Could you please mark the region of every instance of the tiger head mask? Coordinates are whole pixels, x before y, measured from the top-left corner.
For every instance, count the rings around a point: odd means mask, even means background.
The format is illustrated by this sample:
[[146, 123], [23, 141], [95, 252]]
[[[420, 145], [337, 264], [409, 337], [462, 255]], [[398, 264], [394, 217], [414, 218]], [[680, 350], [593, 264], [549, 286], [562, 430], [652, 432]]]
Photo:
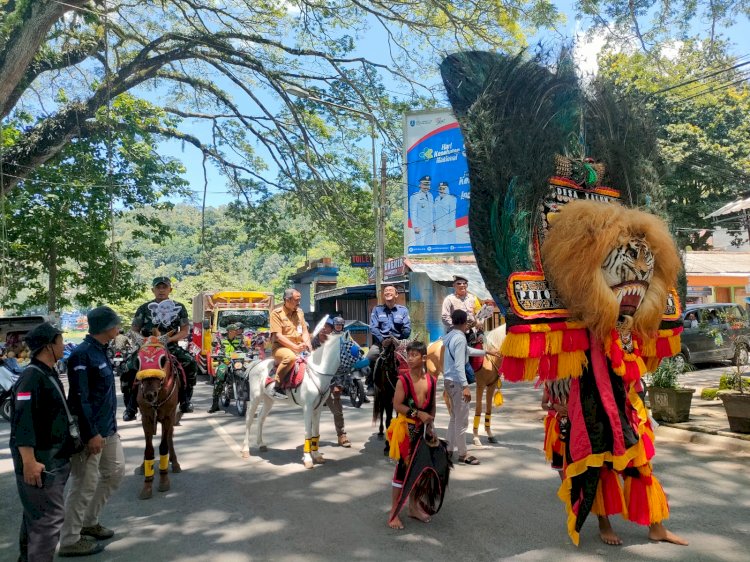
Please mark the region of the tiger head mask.
[[541, 256], [544, 272], [571, 314], [571, 319], [580, 321], [597, 337], [604, 340], [620, 320], [633, 330], [650, 338], [657, 331], [666, 305], [669, 287], [674, 285], [681, 263], [672, 239], [663, 221], [654, 215], [612, 203], [579, 200], [568, 203], [554, 216], [541, 249]]

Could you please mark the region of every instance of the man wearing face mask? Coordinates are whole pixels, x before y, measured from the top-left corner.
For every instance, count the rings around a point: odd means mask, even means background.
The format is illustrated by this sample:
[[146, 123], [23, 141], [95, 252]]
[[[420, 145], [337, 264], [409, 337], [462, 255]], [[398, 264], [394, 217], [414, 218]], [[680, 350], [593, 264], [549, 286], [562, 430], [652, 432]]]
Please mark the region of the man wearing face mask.
[[57, 361], [62, 358], [64, 345], [62, 333], [48, 322], [27, 333], [26, 342], [32, 355], [31, 363], [23, 371], [15, 387], [11, 413], [11, 427], [10, 448], [15, 470], [17, 487], [23, 510], [19, 541], [20, 555], [18, 560], [52, 561], [62, 527], [64, 511], [64, 489], [70, 473], [70, 458], [72, 450], [62, 384], [54, 368]]

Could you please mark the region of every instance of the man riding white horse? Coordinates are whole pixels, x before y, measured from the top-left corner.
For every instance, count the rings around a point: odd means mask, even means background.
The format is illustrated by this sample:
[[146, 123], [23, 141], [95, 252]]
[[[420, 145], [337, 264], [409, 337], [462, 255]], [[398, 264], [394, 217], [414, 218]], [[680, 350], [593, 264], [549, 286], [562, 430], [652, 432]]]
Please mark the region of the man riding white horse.
[[298, 307], [301, 300], [301, 294], [296, 289], [286, 289], [284, 293], [284, 305], [274, 310], [270, 316], [270, 329], [274, 362], [277, 366], [276, 373], [276, 385], [274, 389], [274, 398], [285, 399], [286, 394], [283, 388], [287, 378], [291, 373], [298, 358], [303, 351], [312, 351], [311, 341], [303, 311]]

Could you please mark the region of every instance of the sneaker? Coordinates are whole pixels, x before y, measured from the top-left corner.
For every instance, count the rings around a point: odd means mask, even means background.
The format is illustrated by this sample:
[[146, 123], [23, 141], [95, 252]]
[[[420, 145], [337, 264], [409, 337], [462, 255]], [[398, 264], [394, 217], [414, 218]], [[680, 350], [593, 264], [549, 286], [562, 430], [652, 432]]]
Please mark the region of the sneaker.
[[374, 388], [372, 387], [368, 387], [366, 391], [366, 396], [374, 396]]
[[350, 448], [351, 447], [351, 443], [348, 438], [346, 434], [341, 434], [343, 435], [338, 436], [338, 445], [346, 448]]
[[100, 524], [96, 524], [96, 525], [88, 527], [82, 527], [81, 531], [81, 535], [89, 536], [99, 540], [105, 540], [113, 537], [115, 533], [114, 531], [105, 527]]
[[273, 393], [273, 397], [274, 399], [285, 400], [288, 398], [286, 394], [281, 390], [274, 389]]
[[103, 545], [93, 540], [84, 538], [80, 538], [76, 543], [65, 546], [61, 546], [58, 552], [58, 556], [63, 557], [69, 557], [86, 556], [96, 554], [100, 552], [104, 549]]
[[193, 413], [194, 409], [191, 403], [189, 401], [188, 403], [182, 404], [180, 406], [180, 411], [183, 413]]
[[210, 414], [214, 413], [220, 410], [220, 407], [217, 405], [213, 405], [206, 411]]
[[123, 421], [127, 422], [136, 420], [136, 413], [128, 410], [126, 410], [123, 416]]

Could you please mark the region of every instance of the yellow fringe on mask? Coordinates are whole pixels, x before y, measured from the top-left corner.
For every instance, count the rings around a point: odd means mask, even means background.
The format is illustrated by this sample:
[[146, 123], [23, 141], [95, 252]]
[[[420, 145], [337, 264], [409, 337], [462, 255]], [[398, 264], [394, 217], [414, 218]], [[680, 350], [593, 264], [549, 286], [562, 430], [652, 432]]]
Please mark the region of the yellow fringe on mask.
[[505, 357], [511, 357], [524, 358], [528, 357], [530, 344], [530, 334], [526, 333], [516, 334], [511, 332], [507, 334], [502, 344], [500, 354]]
[[558, 369], [557, 378], [559, 379], [572, 378], [579, 378], [582, 376], [584, 368], [589, 364], [584, 350], [577, 351], [560, 353], [558, 356]]
[[556, 355], [562, 353], [563, 331], [551, 331], [546, 336], [546, 346], [545, 351], [547, 355]]
[[390, 446], [389, 453], [389, 457], [397, 461], [401, 459], [400, 446], [403, 441], [409, 438], [408, 433], [408, 424], [413, 424], [416, 422], [402, 414], [400, 414], [392, 420], [387, 430], [386, 435]]
[[169, 455], [167, 454], [165, 455], [160, 455], [159, 462], [159, 468], [161, 472], [167, 471], [168, 470], [169, 462]]

